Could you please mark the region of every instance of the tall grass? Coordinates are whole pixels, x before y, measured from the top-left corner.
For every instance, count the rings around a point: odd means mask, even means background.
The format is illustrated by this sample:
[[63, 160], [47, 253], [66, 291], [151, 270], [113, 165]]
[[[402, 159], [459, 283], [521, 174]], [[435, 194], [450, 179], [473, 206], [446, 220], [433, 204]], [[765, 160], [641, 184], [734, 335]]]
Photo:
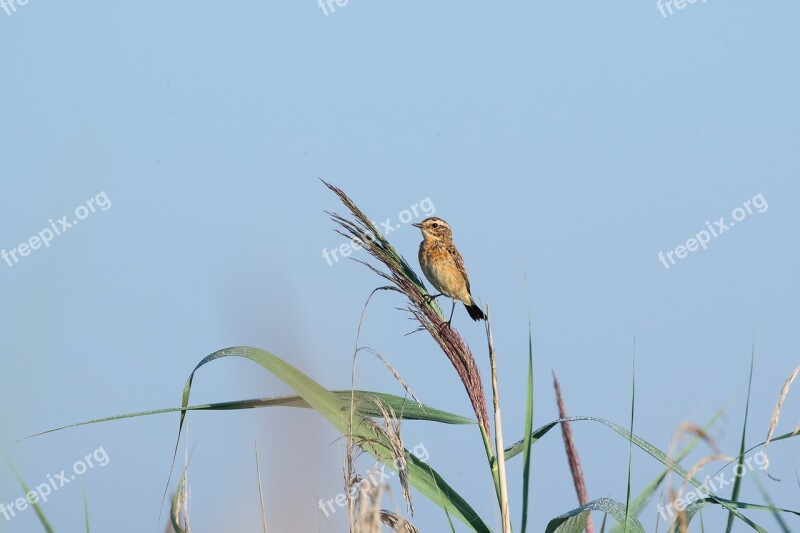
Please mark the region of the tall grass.
[[[696, 514], [710, 506], [730, 515], [730, 524], [737, 520], [760, 532], [767, 531], [744, 514], [739, 509], [765, 511], [777, 516], [800, 513], [774, 506], [764, 490], [766, 505], [737, 501], [739, 484], [730, 500], [714, 494], [695, 477], [700, 467], [684, 468], [680, 463], [698, 443], [709, 442], [706, 431], [719, 417], [715, 416], [704, 428], [685, 426], [680, 429], [694, 438], [684, 449], [665, 452], [633, 433], [633, 407], [637, 392], [632, 392], [630, 429], [610, 421], [590, 416], [566, 416], [563, 398], [558, 388], [557, 397], [562, 406], [562, 416], [533, 430], [533, 347], [530, 323], [528, 332], [527, 391], [519, 401], [525, 404], [524, 436], [507, 447], [502, 420], [491, 321], [487, 320], [487, 359], [492, 385], [492, 418], [489, 411], [478, 364], [470, 348], [455, 328], [448, 327], [436, 300], [432, 300], [413, 268], [341, 189], [325, 183], [349, 212], [348, 216], [330, 213], [339, 233], [364, 247], [375, 263], [360, 261], [386, 284], [378, 288], [396, 292], [404, 300], [403, 308], [432, 339], [443, 357], [447, 357], [463, 387], [474, 418], [457, 415], [402, 397], [376, 391], [354, 390], [329, 390], [276, 355], [258, 348], [238, 346], [215, 351], [201, 360], [191, 372], [184, 388], [180, 407], [118, 415], [78, 423], [44, 432], [121, 419], [178, 412], [179, 416], [171, 479], [186, 418], [192, 410], [224, 410], [281, 407], [313, 409], [346, 438], [348, 451], [345, 471], [344, 488], [361, 487], [349, 507], [351, 532], [374, 533], [387, 526], [393, 530], [414, 533], [412, 489], [442, 509], [442, 528], [455, 531], [458, 521], [475, 532], [489, 533], [491, 520], [483, 518], [442, 475], [403, 446], [401, 424], [411, 420], [435, 424], [445, 432], [451, 424], [474, 424], [484, 445], [486, 464], [470, 463], [470, 479], [482, 473], [493, 480], [501, 531], [511, 533], [512, 515], [524, 533], [531, 519], [528, 503], [538, 490], [550, 489], [561, 480], [539, 479], [531, 474], [532, 449], [556, 426], [562, 427], [568, 457], [578, 467], [573, 470], [581, 504], [548, 520], [545, 533], [578, 533], [588, 527], [593, 512], [602, 514], [602, 532], [609, 516], [615, 520], [611, 531], [645, 532], [639, 519], [648, 503], [665, 487], [668, 474], [678, 474], [684, 486], [692, 485], [703, 497], [685, 508], [668, 529], [677, 533], [687, 530]], [[606, 498], [590, 500], [569, 424], [593, 423], [619, 436], [632, 452], [642, 452], [664, 466], [664, 470], [633, 499], [629, 475], [625, 503]], [[190, 393], [197, 373], [208, 364], [232, 357], [248, 359], [290, 386], [295, 395], [195, 405], [190, 405]], [[358, 453], [367, 453], [397, 472], [407, 504], [405, 516], [381, 507], [387, 486], [366, 484], [355, 474], [354, 461]], [[171, 502], [170, 524], [175, 531], [188, 530], [186, 466]], [[525, 457], [521, 466], [523, 503], [519, 515], [509, 506], [508, 477], [516, 455]], [[774, 442], [794, 437], [796, 432], [774, 436], [780, 410], [794, 379], [800, 372], [800, 367], [786, 380], [765, 440]], [[741, 462], [741, 458], [764, 442], [745, 450], [746, 424], [737, 458], [729, 458]], [[40, 508], [34, 507], [44, 530], [53, 531]], [[595, 481], [599, 491], [608, 492], [611, 483]], [[267, 515], [262, 506], [262, 527], [267, 531]], [[260, 479], [261, 467], [257, 460], [256, 473]], [[28, 491], [20, 475], [20, 485]], [[88, 504], [85, 513], [88, 530]]]

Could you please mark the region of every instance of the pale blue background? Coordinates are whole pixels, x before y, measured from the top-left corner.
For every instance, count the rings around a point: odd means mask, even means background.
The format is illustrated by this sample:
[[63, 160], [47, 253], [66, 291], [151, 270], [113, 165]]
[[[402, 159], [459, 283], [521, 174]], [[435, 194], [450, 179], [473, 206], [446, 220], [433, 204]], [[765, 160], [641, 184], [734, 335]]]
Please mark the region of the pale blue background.
[[[2, 368], [0, 372], [2, 447], [32, 486], [102, 445], [111, 461], [53, 494], [43, 509], [58, 531], [80, 531], [85, 486], [93, 531], [155, 531], [176, 435], [177, 414], [72, 429], [15, 444], [21, 436], [98, 416], [178, 405], [184, 381], [200, 358], [224, 346], [247, 344], [271, 350], [331, 388], [348, 388], [356, 327], [366, 296], [382, 281], [351, 260], [328, 266], [320, 251], [342, 243], [323, 211], [343, 209], [316, 177], [341, 185], [375, 220], [385, 220], [429, 196], [440, 216], [450, 222], [469, 269], [474, 295], [492, 307], [507, 442], [522, 436], [529, 300], [534, 331], [536, 426], [557, 417], [550, 372], [558, 373], [569, 412], [629, 424], [632, 362], [636, 338], [636, 433], [664, 450], [680, 422], [704, 423], [721, 406], [729, 410], [712, 432], [726, 454], [738, 450], [754, 324], [756, 357], [748, 443], [761, 442], [783, 381], [800, 361], [798, 326], [799, 99], [797, 3], [696, 2], [664, 19], [652, 2], [517, 2], [501, 7], [480, 3], [350, 2], [326, 17], [314, 2], [30, 2], [9, 16], [0, 10], [0, 248], [13, 248], [103, 190], [113, 203], [11, 268], [0, 262]], [[331, 427], [312, 412], [261, 410], [189, 415], [193, 532], [258, 531], [260, 516], [253, 447], [258, 440], [270, 531], [344, 531], [345, 510], [326, 520], [316, 505], [341, 491], [342, 443]], [[412, 328], [398, 296], [381, 292], [368, 309], [361, 340], [386, 356], [424, 402], [469, 416], [464, 390], [449, 364], [426, 335], [403, 336]], [[402, 427], [408, 446], [424, 443], [430, 462], [496, 528], [495, 500], [476, 429], [409, 422]], [[595, 423], [573, 426], [591, 497], [625, 500], [628, 442]], [[542, 531], [549, 519], [577, 505], [560, 436], [555, 430], [534, 448], [530, 531]], [[221, 401], [288, 393], [287, 388], [248, 361], [222, 361], [198, 373], [192, 401]], [[656, 254], [673, 248], [761, 192], [769, 205], [667, 271]], [[794, 479], [793, 440], [771, 446], [775, 482], [757, 473], [778, 505], [796, 508], [800, 490]], [[357, 387], [403, 393], [376, 359], [359, 361]], [[459, 309], [454, 320], [488, 375], [483, 329]], [[447, 531], [444, 513], [417, 495], [415, 522], [422, 531]], [[633, 467], [634, 495], [660, 471], [659, 464], [635, 449]], [[415, 267], [420, 232], [406, 225], [388, 236]], [[8, 504], [23, 494], [6, 464], [0, 462], [0, 501]], [[40, 531], [29, 509], [9, 523], [0, 516], [0, 531]], [[509, 464], [514, 522], [519, 525], [521, 462]], [[791, 431], [800, 415], [796, 390], [787, 402], [778, 432]], [[706, 530], [719, 531], [727, 515], [714, 508], [704, 514]], [[769, 513], [747, 513], [771, 532], [777, 527]], [[741, 499], [762, 501], [748, 479]], [[652, 505], [642, 519], [652, 532], [658, 518]]]

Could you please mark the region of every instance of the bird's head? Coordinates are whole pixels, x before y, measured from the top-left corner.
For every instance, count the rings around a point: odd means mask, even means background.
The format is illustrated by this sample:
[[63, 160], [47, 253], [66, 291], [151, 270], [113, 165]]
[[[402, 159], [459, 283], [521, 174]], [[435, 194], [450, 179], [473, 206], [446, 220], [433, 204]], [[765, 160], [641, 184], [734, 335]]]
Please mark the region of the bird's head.
[[448, 223], [437, 217], [430, 217], [423, 220], [424, 221], [412, 225], [420, 229], [423, 235], [426, 240], [431, 239], [437, 240], [444, 239], [452, 239], [452, 234], [451, 229]]

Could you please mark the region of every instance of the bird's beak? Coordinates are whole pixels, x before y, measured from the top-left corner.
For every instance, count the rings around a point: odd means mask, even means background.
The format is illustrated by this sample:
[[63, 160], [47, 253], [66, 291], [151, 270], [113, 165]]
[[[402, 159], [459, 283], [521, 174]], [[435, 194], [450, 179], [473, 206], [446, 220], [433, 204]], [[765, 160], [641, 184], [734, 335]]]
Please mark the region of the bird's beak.
[[419, 228], [420, 228], [423, 226], [419, 223], [413, 223], [412, 226]]

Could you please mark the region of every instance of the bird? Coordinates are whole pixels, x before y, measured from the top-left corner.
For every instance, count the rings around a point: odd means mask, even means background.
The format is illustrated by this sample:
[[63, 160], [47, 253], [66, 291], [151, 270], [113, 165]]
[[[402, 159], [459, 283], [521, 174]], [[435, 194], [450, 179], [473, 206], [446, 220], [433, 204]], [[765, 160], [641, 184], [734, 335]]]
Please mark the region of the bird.
[[411, 224], [421, 230], [423, 239], [420, 245], [418, 258], [421, 267], [426, 278], [440, 294], [434, 295], [428, 298], [433, 299], [443, 295], [453, 299], [453, 305], [447, 325], [450, 326], [457, 300], [462, 302], [471, 318], [476, 321], [486, 319], [485, 315], [481, 309], [475, 302], [471, 294], [469, 281], [462, 257], [452, 240], [452, 230], [448, 223], [437, 217], [428, 217], [419, 223]]

